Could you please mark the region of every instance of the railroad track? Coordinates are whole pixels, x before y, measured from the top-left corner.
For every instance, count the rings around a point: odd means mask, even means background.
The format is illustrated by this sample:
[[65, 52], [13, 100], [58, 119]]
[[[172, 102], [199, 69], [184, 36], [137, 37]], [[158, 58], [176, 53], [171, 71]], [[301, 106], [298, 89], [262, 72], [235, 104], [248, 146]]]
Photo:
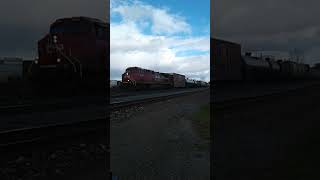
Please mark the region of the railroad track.
[[251, 105], [256, 103], [263, 102], [267, 100], [276, 98], [281, 97], [285, 95], [293, 95], [309, 88], [312, 88], [320, 85], [319, 83], [313, 83], [315, 84], [304, 85], [306, 86], [297, 87], [281, 91], [277, 91], [254, 96], [244, 97], [235, 98], [216, 102], [213, 99], [213, 109], [216, 110], [222, 110], [240, 107], [241, 106]]
[[[0, 132], [0, 149], [3, 150], [4, 148], [15, 147], [26, 147], [31, 144], [37, 143], [48, 142], [52, 140], [56, 140], [60, 138], [72, 137], [73, 136], [78, 136], [82, 134], [87, 134], [92, 132], [101, 131], [106, 131], [108, 126], [106, 117], [101, 117], [92, 120], [84, 121], [77, 121], [65, 123], [47, 125], [27, 128], [4, 131]], [[63, 139], [60, 140], [63, 141]]]
[[[92, 119], [87, 121], [73, 122], [58, 124], [53, 124], [42, 126], [4, 131], [0, 132], [0, 171], [0, 179], [15, 179], [17, 178], [12, 178], [20, 175], [11, 172], [13, 171], [8, 171], [7, 167], [12, 168], [17, 168], [18, 173], [21, 168], [25, 168], [24, 173], [36, 172], [40, 173], [41, 179], [52, 179], [51, 174], [56, 170], [49, 167], [55, 166], [49, 158], [52, 152], [57, 152], [57, 150], [71, 150], [75, 145], [79, 144], [97, 143], [96, 146], [98, 147], [104, 144], [104, 154], [109, 153], [108, 140], [109, 142], [108, 136], [109, 128], [106, 116], [100, 118]], [[29, 166], [20, 163], [15, 160], [18, 157], [26, 157], [22, 159], [28, 159]], [[33, 178], [28, 176], [28, 180]]]
[[[46, 160], [51, 151], [64, 145], [70, 146], [71, 142], [82, 142], [82, 139], [88, 138], [90, 135], [92, 140], [99, 138], [105, 138], [105, 142], [107, 143], [109, 139], [107, 138], [109, 129], [109, 123], [106, 116], [84, 121], [77, 121], [55, 124], [46, 125], [27, 128], [17, 129], [0, 132], [0, 157], [5, 163], [6, 156], [13, 153], [21, 154], [33, 154], [32, 156], [35, 161], [32, 161], [32, 168], [41, 169], [41, 167], [47, 167]], [[110, 105], [110, 109], [114, 110], [116, 109], [149, 102], [160, 101], [171, 98], [197, 92], [200, 92], [206, 89], [184, 92], [150, 97], [146, 98], [117, 101], [113, 101]], [[19, 106], [6, 107], [9, 108], [25, 108], [27, 105], [17, 105]], [[45, 173], [48, 169], [45, 168], [41, 170]], [[41, 164], [37, 164], [39, 158], [40, 160]], [[109, 151], [109, 147], [107, 147], [107, 152]]]
[[27, 103], [8, 105], [4, 105], [0, 106], [0, 112], [1, 114], [24, 113], [38, 111], [38, 112], [56, 109], [61, 109], [78, 107], [82, 107], [88, 105], [86, 104], [106, 105], [107, 105], [106, 101], [101, 101], [103, 100], [97, 101], [92, 101], [94, 100], [89, 101], [85, 100], [81, 102], [80, 100], [73, 100], [75, 101], [70, 100], [70, 101], [50, 102], [43, 102]]
[[[48, 141], [51, 139], [63, 138], [73, 136], [77, 136], [84, 133], [93, 132], [99, 130], [107, 130], [107, 114], [105, 117], [101, 117], [85, 121], [77, 121], [55, 124], [46, 125], [28, 128], [10, 130], [0, 132], [0, 149], [6, 147], [19, 145], [23, 144], [25, 145], [33, 143]], [[156, 101], [160, 101], [171, 98], [197, 92], [200, 92], [208, 89], [203, 89], [195, 91], [189, 91], [163, 95], [155, 96], [150, 96], [146, 98], [139, 98], [128, 100], [116, 100], [110, 103], [109, 108], [111, 110], [113, 110], [130, 106], [139, 104], [152, 102]], [[2, 110], [13, 109], [20, 109], [29, 108], [33, 105], [21, 105], [2, 107], [1, 111]]]
[[172, 98], [186, 95], [190, 94], [205, 91], [210, 89], [208, 88], [200, 88], [202, 89], [197, 89], [186, 91], [175, 92], [159, 94], [160, 95], [152, 95], [142, 96], [134, 98], [128, 97], [131, 99], [121, 98], [114, 98], [110, 100], [109, 110], [116, 110], [118, 109], [136, 105], [138, 105], [146, 103], [161, 101]]
[[[93, 119], [86, 121], [77, 121], [65, 123], [48, 125], [22, 129], [17, 129], [8, 131], [4, 131], [0, 132], [0, 149], [7, 147], [12, 147], [48, 141], [51, 139], [63, 138], [67, 137], [78, 136], [82, 134], [93, 132], [101, 130], [107, 130], [107, 121], [106, 117], [101, 117]], [[258, 96], [250, 97], [239, 98], [213, 103], [213, 108], [216, 110], [221, 110], [241, 106], [245, 104], [250, 104], [258, 102], [262, 102], [269, 98], [276, 98], [280, 96], [286, 95], [289, 93], [295, 93], [299, 91], [317, 85], [311, 85], [284, 91], [271, 93]], [[109, 110], [115, 110], [131, 106], [147, 103], [166, 100], [175, 97], [183, 96], [189, 94], [204, 91], [209, 89], [207, 88], [191, 91], [187, 91], [183, 92], [166, 94], [155, 96], [150, 96], [138, 98], [126, 99], [128, 100], [119, 98], [111, 100], [109, 107]], [[33, 105], [19, 105], [2, 108], [4, 107], [0, 107], [1, 110], [14, 109], [19, 109], [32, 106]]]
[[[61, 109], [78, 107], [85, 106], [88, 104], [92, 104], [99, 105], [107, 107], [107, 100], [103, 101], [104, 100], [95, 101], [97, 100], [82, 100], [84, 101], [76, 100], [74, 101], [70, 100], [69, 101], [53, 102], [47, 101], [49, 102], [39, 102], [23, 104], [6, 105], [0, 106], [0, 113], [5, 114], [9, 114], [26, 113], [36, 111], [41, 112], [39, 111], [56, 110]], [[194, 90], [179, 91], [175, 92], [153, 93], [144, 95], [134, 96], [123, 97], [113, 98], [111, 96], [110, 102], [109, 109], [113, 110], [114, 109], [147, 102], [157, 101], [187, 94], [192, 93], [203, 90], [204, 89], [192, 89]], [[203, 88], [206, 89], [208, 88]]]

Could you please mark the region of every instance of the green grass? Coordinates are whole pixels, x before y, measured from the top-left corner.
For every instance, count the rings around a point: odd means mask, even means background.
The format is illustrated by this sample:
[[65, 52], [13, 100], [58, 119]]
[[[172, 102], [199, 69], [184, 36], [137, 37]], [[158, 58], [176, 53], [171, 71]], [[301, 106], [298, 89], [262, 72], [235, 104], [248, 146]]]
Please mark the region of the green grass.
[[207, 141], [210, 141], [210, 104], [203, 106], [198, 110], [200, 111], [195, 112], [193, 118], [193, 124], [196, 130], [196, 131], [200, 136], [202, 138]]

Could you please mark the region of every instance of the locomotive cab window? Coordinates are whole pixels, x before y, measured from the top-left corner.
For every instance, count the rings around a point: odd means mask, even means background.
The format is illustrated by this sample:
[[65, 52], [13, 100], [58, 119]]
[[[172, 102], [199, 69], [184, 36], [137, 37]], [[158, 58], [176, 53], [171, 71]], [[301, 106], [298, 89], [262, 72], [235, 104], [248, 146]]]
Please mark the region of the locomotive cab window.
[[55, 24], [51, 27], [50, 32], [51, 33], [78, 33], [91, 32], [92, 30], [92, 26], [89, 25], [91, 24], [76, 22], [65, 22], [61, 23]]
[[106, 32], [105, 28], [97, 25], [95, 27], [97, 39], [102, 40], [106, 40], [107, 36], [106, 37]]

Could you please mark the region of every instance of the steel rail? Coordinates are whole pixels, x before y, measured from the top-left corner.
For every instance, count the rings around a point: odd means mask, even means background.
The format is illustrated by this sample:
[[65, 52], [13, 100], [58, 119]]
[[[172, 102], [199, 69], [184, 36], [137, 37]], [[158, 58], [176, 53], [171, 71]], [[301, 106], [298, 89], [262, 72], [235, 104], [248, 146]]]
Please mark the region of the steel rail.
[[[75, 102], [71, 101], [67, 101], [65, 102], [47, 102], [43, 103], [41, 102], [24, 104], [8, 105], [4, 106], [0, 106], [0, 113], [11, 113], [11, 112], [15, 113], [28, 112], [32, 111], [36, 109], [37, 111], [45, 109], [60, 108], [68, 107], [76, 105], [80, 108], [82, 106], [78, 104], [82, 104], [85, 105], [89, 103], [79, 103], [78, 101]], [[170, 92], [169, 91], [170, 95], [165, 95], [165, 96], [157, 94], [148, 94], [149, 96], [153, 96], [155, 97], [142, 99], [132, 101], [110, 102], [111, 109], [114, 109], [115, 107], [126, 106], [133, 104], [140, 103], [145, 101], [148, 102], [152, 100], [154, 101], [157, 99], [161, 100], [161, 98], [169, 98], [174, 97], [180, 95], [186, 94], [193, 92], [200, 91], [203, 89], [196, 89], [196, 90], [188, 92], [187, 91], [177, 92]], [[90, 103], [94, 103], [98, 105], [103, 105], [107, 106], [107, 101], [93, 101], [95, 102], [90, 102]], [[132, 97], [134, 96], [129, 96]], [[113, 97], [111, 100], [112, 101]]]
[[215, 102], [213, 99], [212, 106], [215, 111], [216, 110], [221, 110], [238, 107], [243, 105], [250, 104], [251, 104], [264, 101], [269, 99], [272, 98], [283, 97], [281, 96], [287, 95], [291, 93], [297, 93], [303, 90], [317, 86], [319, 86], [319, 84], [317, 82], [316, 84], [312, 84], [304, 86], [293, 88], [281, 91], [271, 92], [272, 93], [267, 93], [260, 95], [252, 96], [248, 97], [244, 97], [234, 98], [229, 100], [225, 100], [220, 102]]
[[[11, 130], [5, 131], [0, 132], [0, 149], [6, 148], [12, 146], [22, 145], [53, 140], [57, 141], [57, 138], [63, 138], [73, 136], [78, 136], [81, 134], [97, 131], [100, 129], [102, 130], [106, 130], [108, 126], [107, 121], [107, 117], [100, 117], [102, 118], [97, 118], [93, 120], [81, 121], [77, 121], [65, 123], [52, 124], [48, 125], [34, 127], [18, 129]], [[62, 141], [64, 139], [59, 139]]]
[[[29, 144], [36, 144], [41, 142], [45, 142], [53, 140], [55, 141], [60, 138], [62, 142], [65, 137], [78, 136], [81, 134], [92, 132], [97, 132], [98, 130], [107, 131], [108, 124], [107, 119], [107, 113], [106, 116], [84, 121], [77, 121], [62, 123], [53, 124], [33, 127], [26, 128], [16, 129], [5, 131], [0, 132], [0, 150], [4, 148], [15, 146], [22, 147]], [[151, 97], [143, 99], [128, 101], [124, 101], [114, 102], [109, 105], [109, 110], [114, 110], [130, 106], [158, 101], [161, 101], [175, 97], [186, 95], [192, 93], [202, 92], [203, 91], [208, 90], [208, 88], [195, 91], [190, 91], [162, 96]], [[12, 108], [16, 108], [25, 107], [22, 105], [20, 106], [12, 106]]]
[[146, 103], [155, 102], [161, 101], [169, 99], [176, 97], [187, 95], [192, 93], [196, 93], [201, 92], [207, 90], [209, 90], [209, 88], [202, 88], [204, 89], [199, 89], [192, 91], [188, 91], [172, 93], [164, 95], [154, 96], [149, 97], [145, 98], [138, 99], [125, 101], [118, 101], [110, 102], [109, 109], [110, 110], [117, 110], [122, 108], [126, 108], [126, 107], [138, 105]]

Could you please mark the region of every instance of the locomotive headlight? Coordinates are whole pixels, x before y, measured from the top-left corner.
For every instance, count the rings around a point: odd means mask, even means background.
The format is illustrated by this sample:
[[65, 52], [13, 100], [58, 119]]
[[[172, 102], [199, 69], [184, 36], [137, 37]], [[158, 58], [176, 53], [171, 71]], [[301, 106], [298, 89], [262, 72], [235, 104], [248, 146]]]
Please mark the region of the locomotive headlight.
[[57, 63], [60, 63], [61, 61], [61, 59], [59, 58], [57, 58]]
[[56, 43], [57, 43], [57, 36], [55, 34], [53, 37], [53, 42]]
[[38, 64], [38, 60], [35, 60], [35, 64]]

